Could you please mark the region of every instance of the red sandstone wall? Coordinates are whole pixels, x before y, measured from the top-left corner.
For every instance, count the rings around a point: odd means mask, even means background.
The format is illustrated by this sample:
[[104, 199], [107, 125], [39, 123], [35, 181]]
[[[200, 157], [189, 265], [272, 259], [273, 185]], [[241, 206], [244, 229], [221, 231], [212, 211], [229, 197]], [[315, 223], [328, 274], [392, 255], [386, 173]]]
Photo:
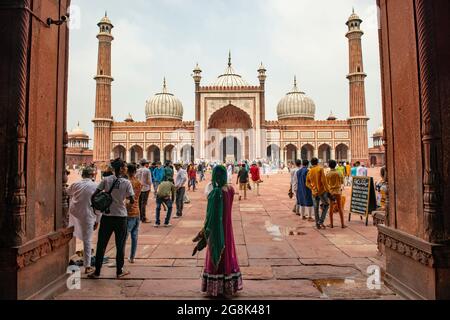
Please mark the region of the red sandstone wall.
[[[420, 237], [423, 224], [421, 218], [423, 214], [422, 166], [421, 145], [421, 123], [419, 103], [419, 78], [417, 62], [416, 33], [414, 22], [414, 6], [413, 1], [381, 1], [381, 5], [385, 7], [386, 15], [382, 15], [382, 35], [384, 51], [383, 59], [384, 63], [383, 76], [385, 80], [385, 92], [388, 98], [384, 100], [386, 112], [385, 126], [387, 135], [388, 151], [387, 156], [389, 160], [388, 167], [390, 186], [390, 204], [389, 221], [390, 225], [408, 233]], [[395, 64], [390, 64], [389, 59], [396, 59]], [[386, 55], [389, 50], [390, 56]], [[389, 83], [391, 87], [386, 87]], [[401, 221], [400, 225], [396, 221]]]
[[[30, 81], [29, 96], [27, 161], [29, 165], [27, 169], [27, 238], [31, 239], [52, 232], [61, 227], [62, 207], [58, 204], [62, 204], [63, 137], [65, 117], [65, 89], [66, 85], [65, 74], [67, 68], [66, 49], [68, 35], [66, 26], [46, 28], [37, 20], [33, 20], [32, 27], [32, 44], [30, 54]], [[42, 0], [33, 2], [33, 9], [39, 16], [57, 18], [66, 13], [67, 0]]]

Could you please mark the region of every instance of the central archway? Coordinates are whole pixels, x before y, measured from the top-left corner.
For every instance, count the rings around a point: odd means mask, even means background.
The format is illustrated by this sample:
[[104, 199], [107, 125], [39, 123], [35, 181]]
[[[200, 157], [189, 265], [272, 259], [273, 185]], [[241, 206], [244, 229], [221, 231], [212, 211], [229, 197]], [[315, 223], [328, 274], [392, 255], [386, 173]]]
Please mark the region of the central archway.
[[229, 136], [222, 139], [220, 147], [220, 158], [224, 163], [227, 162], [233, 162], [237, 161], [242, 160], [242, 147], [241, 143], [238, 138], [231, 136]]
[[208, 127], [210, 129], [218, 129], [222, 131], [228, 129], [240, 129], [247, 130], [253, 127], [251, 118], [248, 114], [241, 109], [231, 104], [218, 110], [212, 114], [209, 120]]

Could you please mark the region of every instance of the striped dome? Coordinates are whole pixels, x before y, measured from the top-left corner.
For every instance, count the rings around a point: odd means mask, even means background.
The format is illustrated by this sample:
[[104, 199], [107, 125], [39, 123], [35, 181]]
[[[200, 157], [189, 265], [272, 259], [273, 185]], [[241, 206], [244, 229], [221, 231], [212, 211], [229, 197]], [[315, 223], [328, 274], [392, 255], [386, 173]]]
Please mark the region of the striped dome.
[[220, 75], [214, 84], [214, 86], [223, 87], [245, 87], [250, 85], [246, 82], [242, 77], [242, 76], [236, 73], [232, 66], [231, 57], [231, 52], [229, 56], [228, 66], [224, 74]]
[[279, 120], [290, 119], [300, 119], [315, 120], [315, 115], [316, 107], [314, 101], [310, 98], [303, 92], [298, 89], [296, 79], [294, 79], [294, 88], [279, 102], [277, 110]]
[[182, 104], [180, 100], [176, 98], [173, 94], [169, 93], [167, 89], [166, 80], [164, 79], [163, 89], [161, 93], [156, 94], [150, 101], [147, 101], [146, 108], [146, 116], [147, 120], [152, 119], [170, 119], [183, 120], [183, 113], [184, 113]]

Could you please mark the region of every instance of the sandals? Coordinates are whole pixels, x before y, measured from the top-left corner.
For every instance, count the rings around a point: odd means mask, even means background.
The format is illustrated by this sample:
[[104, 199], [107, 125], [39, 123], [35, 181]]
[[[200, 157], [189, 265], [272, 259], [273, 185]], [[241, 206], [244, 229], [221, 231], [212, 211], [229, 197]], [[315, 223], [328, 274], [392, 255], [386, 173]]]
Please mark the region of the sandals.
[[117, 276], [118, 280], [119, 279], [124, 277], [128, 275], [130, 275], [130, 271], [124, 271], [124, 270], [119, 274]]
[[95, 268], [91, 267], [86, 267], [85, 270], [85, 274], [90, 274], [94, 272], [95, 270]]

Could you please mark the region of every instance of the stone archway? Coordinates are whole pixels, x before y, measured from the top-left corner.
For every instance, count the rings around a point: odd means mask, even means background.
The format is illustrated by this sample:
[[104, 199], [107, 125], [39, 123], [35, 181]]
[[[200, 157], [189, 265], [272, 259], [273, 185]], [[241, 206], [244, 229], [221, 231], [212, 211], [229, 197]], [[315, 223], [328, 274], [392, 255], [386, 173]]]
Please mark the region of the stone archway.
[[273, 144], [272, 144], [267, 147], [267, 159], [273, 162], [278, 162], [280, 159], [281, 154], [280, 153], [280, 149], [279, 145]]
[[130, 157], [129, 161], [132, 163], [137, 163], [141, 160], [143, 159], [143, 150], [140, 146], [136, 145], [130, 148]]
[[377, 157], [375, 156], [371, 156], [370, 161], [370, 165], [374, 167], [377, 166], [378, 162], [377, 164]]
[[291, 144], [289, 144], [285, 147], [286, 157], [286, 161], [287, 163], [291, 162], [295, 162], [298, 158], [298, 149], [295, 145]]
[[147, 148], [147, 160], [150, 162], [156, 162], [161, 161], [160, 150], [159, 146], [153, 145]]
[[331, 146], [327, 144], [323, 144], [319, 147], [318, 152], [320, 163], [327, 163], [331, 160]]
[[242, 145], [238, 138], [233, 136], [230, 136], [223, 138], [220, 145], [220, 160], [224, 162], [233, 162], [242, 160]]
[[349, 161], [349, 157], [348, 152], [349, 154], [349, 149], [347, 145], [343, 144], [340, 144], [336, 147], [335, 152], [336, 158], [335, 160], [339, 162], [347, 162]]
[[301, 149], [301, 159], [303, 160], [307, 160], [311, 161], [311, 160], [314, 156], [314, 147], [310, 144], [305, 144], [307, 145], [303, 145]]
[[176, 159], [174, 159], [174, 154], [175, 146], [170, 144], [171, 145], [167, 145], [164, 149], [164, 162], [169, 161], [176, 161]]
[[184, 145], [181, 150], [180, 153], [181, 160], [185, 163], [192, 162], [194, 162], [195, 158], [195, 156], [194, 147], [191, 145]]
[[112, 152], [113, 154], [113, 158], [115, 159], [119, 158], [123, 160], [126, 160], [126, 148], [124, 146], [120, 145], [119, 145], [115, 147], [114, 148]]
[[[446, 157], [449, 153], [448, 128], [442, 125], [449, 117], [449, 96], [444, 93], [449, 91], [449, 81], [438, 81], [449, 77], [448, 54], [449, 4], [447, 0], [404, 0], [378, 0], [381, 24], [380, 39], [382, 46], [383, 105], [387, 135], [387, 151], [396, 154], [395, 160], [415, 164], [396, 170], [393, 156], [388, 158], [387, 174], [390, 191], [389, 214], [385, 225], [379, 225], [379, 246], [383, 248], [386, 256], [386, 276], [391, 286], [404, 293], [407, 297], [421, 299], [449, 299], [449, 223], [447, 206], [449, 191], [448, 176], [444, 170]], [[49, 26], [35, 24], [30, 29], [31, 11], [17, 10], [14, 18], [4, 25], [7, 41], [2, 42], [5, 46], [5, 69], [1, 75], [0, 97], [6, 97], [8, 103], [0, 105], [12, 114], [6, 119], [0, 119], [0, 124], [6, 128], [2, 139], [16, 142], [11, 144], [1, 143], [3, 162], [9, 164], [0, 192], [8, 197], [3, 215], [12, 223], [2, 227], [1, 276], [2, 289], [1, 296], [10, 299], [25, 299], [60, 279], [65, 272], [71, 230], [66, 228], [62, 217], [66, 207], [61, 201], [64, 159], [63, 145], [66, 128], [65, 122], [51, 117], [45, 121], [24, 116], [29, 114], [65, 115], [66, 103], [56, 99], [67, 91], [66, 57], [68, 46], [58, 46], [57, 43], [66, 43], [68, 28], [60, 28], [60, 32], [40, 32]], [[60, 6], [42, 4], [41, 17], [58, 16], [67, 9], [61, 1]], [[36, 145], [35, 141], [47, 135], [48, 139], [55, 139], [54, 150], [38, 147], [31, 152], [25, 152], [25, 144], [29, 147]], [[25, 200], [30, 203], [46, 203], [49, 209], [35, 214], [33, 206], [22, 207]], [[25, 67], [33, 55], [42, 62], [41, 69], [31, 70]], [[25, 96], [40, 96], [46, 90], [48, 103], [28, 101]], [[46, 180], [34, 174], [43, 165], [51, 169]], [[45, 89], [39, 85], [39, 78], [52, 74]], [[40, 157], [33, 155], [44, 155], [55, 159], [54, 164], [42, 163]], [[24, 30], [23, 37], [8, 37], [18, 30]], [[22, 9], [28, 7], [30, 2], [18, 1]], [[43, 58], [48, 55], [61, 57], [57, 60]], [[41, 194], [31, 187], [39, 183]], [[21, 201], [10, 201], [11, 193]], [[6, 121], [18, 123], [19, 127], [9, 125]], [[25, 133], [20, 128], [36, 128]], [[25, 172], [29, 179], [19, 179]], [[32, 10], [41, 3], [35, 1]], [[33, 226], [42, 226], [33, 232]], [[411, 271], [404, 273], [405, 265]], [[51, 44], [44, 48], [40, 43]], [[411, 193], [418, 196], [411, 200]], [[60, 70], [57, 76], [53, 70]], [[33, 278], [26, 277], [33, 272]], [[402, 12], [401, 20], [397, 15]], [[442, 120], [435, 115], [442, 115]], [[10, 184], [14, 189], [7, 189]]]
[[250, 117], [246, 112], [239, 108], [231, 104], [220, 109], [213, 113], [209, 119], [208, 124], [208, 129], [218, 129], [222, 131], [229, 129], [238, 129], [247, 130], [253, 127], [252, 121]]

